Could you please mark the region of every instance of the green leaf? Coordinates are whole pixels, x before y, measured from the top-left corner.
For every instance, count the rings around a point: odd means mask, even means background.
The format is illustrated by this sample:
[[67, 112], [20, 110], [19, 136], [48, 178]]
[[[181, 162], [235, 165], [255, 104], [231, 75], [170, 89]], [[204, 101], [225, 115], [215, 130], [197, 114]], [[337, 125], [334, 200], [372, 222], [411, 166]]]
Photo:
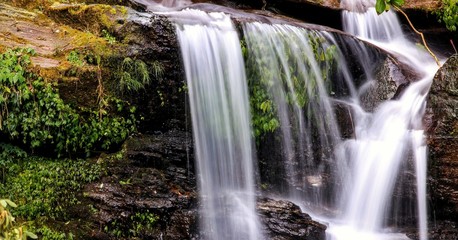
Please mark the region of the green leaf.
[[7, 206], [7, 202], [3, 199], [1, 200], [0, 201], [1, 207], [2, 205], [5, 209]]
[[11, 206], [11, 207], [16, 208], [17, 206], [15, 203], [8, 199], [5, 199], [6, 203]]
[[375, 7], [377, 14], [379, 14], [383, 13], [386, 9], [387, 5], [385, 1], [386, 0], [377, 0], [376, 3]]
[[26, 231], [24, 232], [26, 236], [32, 239], [38, 239], [38, 236], [31, 232]]
[[391, 0], [390, 3], [395, 6], [399, 7], [403, 5], [404, 4], [404, 0]]

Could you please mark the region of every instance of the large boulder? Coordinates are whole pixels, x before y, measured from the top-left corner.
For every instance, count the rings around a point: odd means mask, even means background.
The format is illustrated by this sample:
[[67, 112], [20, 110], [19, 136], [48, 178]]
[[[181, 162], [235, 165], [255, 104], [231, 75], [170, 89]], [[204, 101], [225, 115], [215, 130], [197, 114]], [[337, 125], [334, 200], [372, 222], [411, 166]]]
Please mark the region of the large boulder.
[[425, 122], [427, 126], [428, 136], [428, 144], [430, 155], [430, 171], [429, 173], [432, 178], [429, 185], [432, 199], [432, 209], [439, 218], [445, 218], [453, 220], [458, 220], [458, 55], [454, 55], [448, 59], [446, 63], [441, 67], [435, 76], [430, 90], [428, 106]]

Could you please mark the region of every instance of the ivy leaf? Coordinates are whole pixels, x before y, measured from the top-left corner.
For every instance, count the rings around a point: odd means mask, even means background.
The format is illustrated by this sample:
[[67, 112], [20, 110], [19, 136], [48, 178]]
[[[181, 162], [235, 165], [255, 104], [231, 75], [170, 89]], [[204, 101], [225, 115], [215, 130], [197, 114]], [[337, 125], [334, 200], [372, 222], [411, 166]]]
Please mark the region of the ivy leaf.
[[377, 14], [379, 14], [383, 13], [386, 9], [387, 5], [385, 1], [386, 0], [377, 0], [376, 3], [375, 7]]

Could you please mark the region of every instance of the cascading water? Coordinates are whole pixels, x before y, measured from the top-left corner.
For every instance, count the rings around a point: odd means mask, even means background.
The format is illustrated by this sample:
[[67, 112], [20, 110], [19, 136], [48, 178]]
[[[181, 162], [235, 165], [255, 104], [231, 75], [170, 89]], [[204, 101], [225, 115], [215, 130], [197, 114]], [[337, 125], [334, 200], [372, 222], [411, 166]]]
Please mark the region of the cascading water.
[[[304, 201], [312, 206], [308, 210], [320, 217], [316, 207], [337, 207], [337, 217], [324, 220], [332, 223], [328, 233], [329, 239], [407, 239], [403, 234], [386, 233], [393, 220], [387, 220], [395, 209], [404, 207], [393, 203], [394, 188], [400, 176], [405, 170], [409, 157], [413, 157], [416, 167], [417, 183], [407, 187], [417, 187], [419, 234], [421, 239], [426, 239], [426, 151], [421, 120], [424, 112], [426, 95], [436, 68], [430, 56], [405, 39], [395, 13], [390, 12], [378, 17], [372, 4], [363, 2], [351, 4], [346, 4], [358, 12], [344, 12], [344, 25], [346, 31], [381, 47], [395, 55], [401, 61], [417, 72], [419, 79], [409, 79], [413, 83], [398, 100], [387, 101], [379, 106], [373, 113], [365, 111], [360, 100], [361, 94], [368, 88], [365, 86], [356, 91], [348, 80], [350, 76], [338, 47], [332, 59], [337, 61], [350, 90], [350, 98], [338, 101], [346, 104], [352, 108], [352, 117], [355, 139], [341, 141], [334, 115], [333, 105], [328, 95], [325, 78], [330, 74], [320, 61], [323, 54], [316, 54], [320, 48], [325, 50], [337, 42], [329, 35], [308, 31], [287, 25], [251, 23], [244, 24], [244, 31], [248, 52], [256, 60], [248, 63], [259, 70], [255, 77], [264, 80], [264, 85], [273, 100], [273, 108], [279, 120], [282, 138], [283, 158], [286, 178], [291, 188], [284, 192], [286, 197], [300, 203]], [[368, 81], [374, 81], [369, 53], [359, 45], [354, 51], [364, 69]], [[333, 175], [334, 181], [343, 180], [340, 190], [336, 186], [330, 187], [323, 191], [321, 186], [322, 178], [327, 175]], [[317, 152], [314, 146], [317, 141], [321, 147]], [[313, 38], [321, 39], [313, 44]], [[331, 189], [335, 194], [326, 194]], [[327, 161], [335, 161], [328, 166]]]
[[259, 223], [255, 212], [254, 173], [248, 96], [244, 66], [240, 44], [240, 40], [229, 16], [222, 13], [207, 13], [197, 10], [184, 10], [178, 14], [187, 19], [192, 19], [193, 23], [188, 23], [184, 20], [178, 20], [177, 33], [180, 44], [188, 85], [195, 146], [197, 170], [199, 181], [200, 198], [202, 202], [201, 213], [202, 218], [201, 229], [204, 239], [231, 239], [235, 240], [246, 239], [262, 239]]
[[[271, 111], [276, 113], [275, 117], [279, 119], [282, 138], [283, 164], [286, 182], [289, 188], [280, 190], [282, 194], [290, 198], [316, 206], [330, 200], [325, 197], [321, 187], [323, 175], [330, 168], [323, 163], [334, 158], [332, 151], [333, 146], [341, 139], [334, 115], [333, 108], [327, 93], [330, 87], [330, 71], [335, 63], [334, 58], [337, 50], [335, 45], [330, 44], [327, 40], [327, 35], [284, 24], [269, 25], [255, 22], [244, 24], [244, 32], [247, 50], [250, 81], [251, 85], [260, 81], [261, 88], [265, 89], [267, 98], [263, 104], [269, 105], [268, 109], [260, 109], [264, 112]], [[312, 147], [317, 145], [321, 147], [318, 149]]]
[[[251, 93], [263, 101], [256, 110], [265, 116], [260, 122], [264, 130], [279, 127], [282, 138], [281, 147], [283, 158], [284, 176], [287, 188], [280, 191], [284, 197], [294, 200], [317, 217], [330, 223], [328, 238], [337, 240], [370, 239], [406, 239], [404, 234], [387, 233], [391, 224], [390, 215], [396, 208], [392, 196], [399, 177], [411, 157], [416, 165], [419, 230], [420, 239], [426, 239], [426, 150], [421, 121], [425, 106], [425, 97], [431, 83], [432, 75], [436, 68], [430, 57], [404, 38], [395, 14], [391, 12], [377, 17], [372, 2], [357, 2], [341, 1], [351, 11], [344, 11], [344, 27], [346, 31], [387, 50], [411, 68], [417, 71], [418, 79], [410, 79], [411, 84], [398, 99], [385, 102], [371, 112], [366, 111], [360, 100], [361, 93], [367, 90], [367, 84], [357, 90], [352, 84], [352, 77], [336, 40], [328, 33], [303, 29], [299, 27], [283, 24], [244, 23], [243, 28], [250, 89], [256, 89]], [[183, 10], [175, 18], [188, 84], [199, 179], [200, 196], [202, 201], [201, 220], [202, 235], [207, 239], [263, 239], [255, 210], [254, 181], [255, 169], [252, 157], [250, 119], [245, 73], [239, 39], [230, 18], [222, 13], [206, 13], [196, 10]], [[337, 126], [334, 107], [336, 103], [347, 105], [351, 110], [354, 138], [343, 141]], [[370, 54], [361, 45], [353, 50], [365, 72], [368, 81], [373, 81]], [[337, 76], [343, 78], [351, 96], [344, 99], [333, 99], [331, 86]], [[334, 209], [333, 214], [321, 209]], [[329, 213], [324, 218], [323, 212]]]
[[387, 101], [377, 108], [374, 113], [367, 113], [357, 106], [353, 108], [355, 124], [355, 139], [344, 142], [340, 148], [349, 163], [349, 172], [350, 176], [345, 184], [349, 187], [349, 191], [342, 196], [342, 216], [339, 223], [331, 226], [328, 231], [330, 239], [348, 240], [355, 239], [406, 239], [404, 235], [385, 234], [387, 219], [392, 204], [392, 200], [395, 184], [403, 170], [404, 162], [408, 160], [408, 153], [413, 151], [412, 158], [416, 165], [419, 232], [420, 239], [427, 239], [426, 212], [426, 150], [421, 122], [425, 108], [425, 99], [434, 73], [437, 68], [428, 54], [416, 48], [414, 44], [405, 39], [396, 16], [393, 11], [377, 16], [372, 1], [343, 1], [342, 5], [350, 10], [343, 13], [344, 30], [348, 32], [375, 44], [397, 56], [400, 61], [414, 69], [420, 77], [416, 79], [410, 79], [411, 84], [398, 100]]

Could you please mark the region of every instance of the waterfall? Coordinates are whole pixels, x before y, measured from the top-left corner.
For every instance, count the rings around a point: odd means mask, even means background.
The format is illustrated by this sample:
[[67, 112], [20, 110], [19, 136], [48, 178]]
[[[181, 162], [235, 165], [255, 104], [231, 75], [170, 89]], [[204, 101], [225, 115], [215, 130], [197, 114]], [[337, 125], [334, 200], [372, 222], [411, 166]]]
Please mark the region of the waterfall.
[[[393, 196], [397, 187], [417, 188], [416, 211], [420, 239], [427, 240], [426, 187], [426, 150], [422, 119], [425, 109], [425, 101], [436, 66], [427, 54], [405, 38], [395, 13], [391, 11], [378, 17], [371, 1], [342, 1], [342, 5], [351, 10], [343, 13], [344, 30], [391, 53], [405, 66], [416, 71], [409, 80], [410, 84], [397, 99], [388, 100], [369, 110], [360, 99], [375, 83], [373, 72], [376, 58], [363, 44], [334, 38], [333, 34], [324, 31], [306, 30], [296, 25], [249, 22], [242, 25], [243, 35], [242, 44], [229, 16], [223, 13], [208, 13], [188, 9], [171, 15], [175, 22], [188, 83], [201, 205], [201, 232], [204, 239], [263, 239], [255, 208], [255, 177], [257, 168], [254, 162], [251, 135], [252, 131], [257, 136], [266, 132], [278, 134], [280, 159], [269, 159], [278, 162], [263, 163], [279, 174], [270, 180], [281, 197], [294, 201], [316, 218], [329, 223], [327, 237], [333, 240], [373, 239], [407, 239], [406, 234], [396, 233], [396, 211], [403, 215], [406, 207], [398, 204]], [[338, 119], [344, 117], [337, 114], [339, 105], [344, 105], [351, 122], [352, 135], [344, 139], [339, 129]], [[365, 81], [353, 77], [346, 61], [355, 61], [361, 68]], [[415, 171], [416, 183], [402, 183], [405, 171]], [[345, 85], [345, 93], [337, 93], [339, 84]], [[345, 55], [349, 50], [356, 59], [350, 59]], [[251, 123], [250, 110], [255, 118]]]
[[[281, 148], [283, 153], [282, 164], [284, 174], [283, 179], [288, 187], [279, 190], [281, 194], [291, 199], [306, 203], [315, 207], [329, 201], [321, 185], [329, 167], [324, 163], [335, 157], [332, 151], [334, 145], [340, 141], [340, 136], [330, 99], [328, 93], [331, 87], [331, 72], [336, 66], [337, 47], [326, 39], [332, 36], [315, 31], [311, 31], [284, 24], [276, 24], [272, 25], [254, 22], [245, 24], [243, 29], [247, 48], [248, 61], [247, 65], [250, 85], [260, 85], [267, 96], [265, 101], [272, 104], [271, 111], [276, 113], [272, 117], [278, 119], [280, 131], [282, 137]], [[262, 110], [261, 114], [266, 111]]]
[[255, 210], [254, 175], [255, 171], [253, 160], [248, 95], [244, 65], [238, 35], [229, 16], [222, 13], [207, 13], [197, 10], [187, 10], [181, 11], [180, 15], [186, 16], [194, 22], [188, 23], [183, 19], [176, 27], [188, 84], [196, 157], [196, 161], [201, 205], [201, 229], [204, 239], [231, 239], [235, 240], [246, 239], [263, 239]]
[[356, 239], [408, 239], [401, 234], [387, 234], [387, 218], [392, 210], [401, 209], [402, 206], [397, 208], [393, 202], [394, 189], [398, 180], [405, 170], [410, 157], [415, 164], [417, 182], [406, 187], [412, 188], [417, 187], [417, 210], [420, 240], [427, 239], [426, 188], [426, 149], [422, 121], [426, 103], [425, 99], [434, 73], [437, 69], [430, 56], [405, 38], [396, 15], [393, 11], [377, 16], [376, 12], [371, 1], [343, 1], [342, 6], [351, 7], [343, 13], [344, 30], [376, 45], [395, 55], [404, 64], [415, 70], [419, 77], [415, 79], [409, 79], [411, 83], [398, 100], [390, 100], [382, 104], [372, 113], [365, 112], [360, 107], [354, 107], [355, 131], [355, 139], [346, 141], [339, 147], [349, 163], [349, 176], [345, 184], [350, 190], [342, 196], [342, 217], [328, 229], [329, 239], [347, 240]]

